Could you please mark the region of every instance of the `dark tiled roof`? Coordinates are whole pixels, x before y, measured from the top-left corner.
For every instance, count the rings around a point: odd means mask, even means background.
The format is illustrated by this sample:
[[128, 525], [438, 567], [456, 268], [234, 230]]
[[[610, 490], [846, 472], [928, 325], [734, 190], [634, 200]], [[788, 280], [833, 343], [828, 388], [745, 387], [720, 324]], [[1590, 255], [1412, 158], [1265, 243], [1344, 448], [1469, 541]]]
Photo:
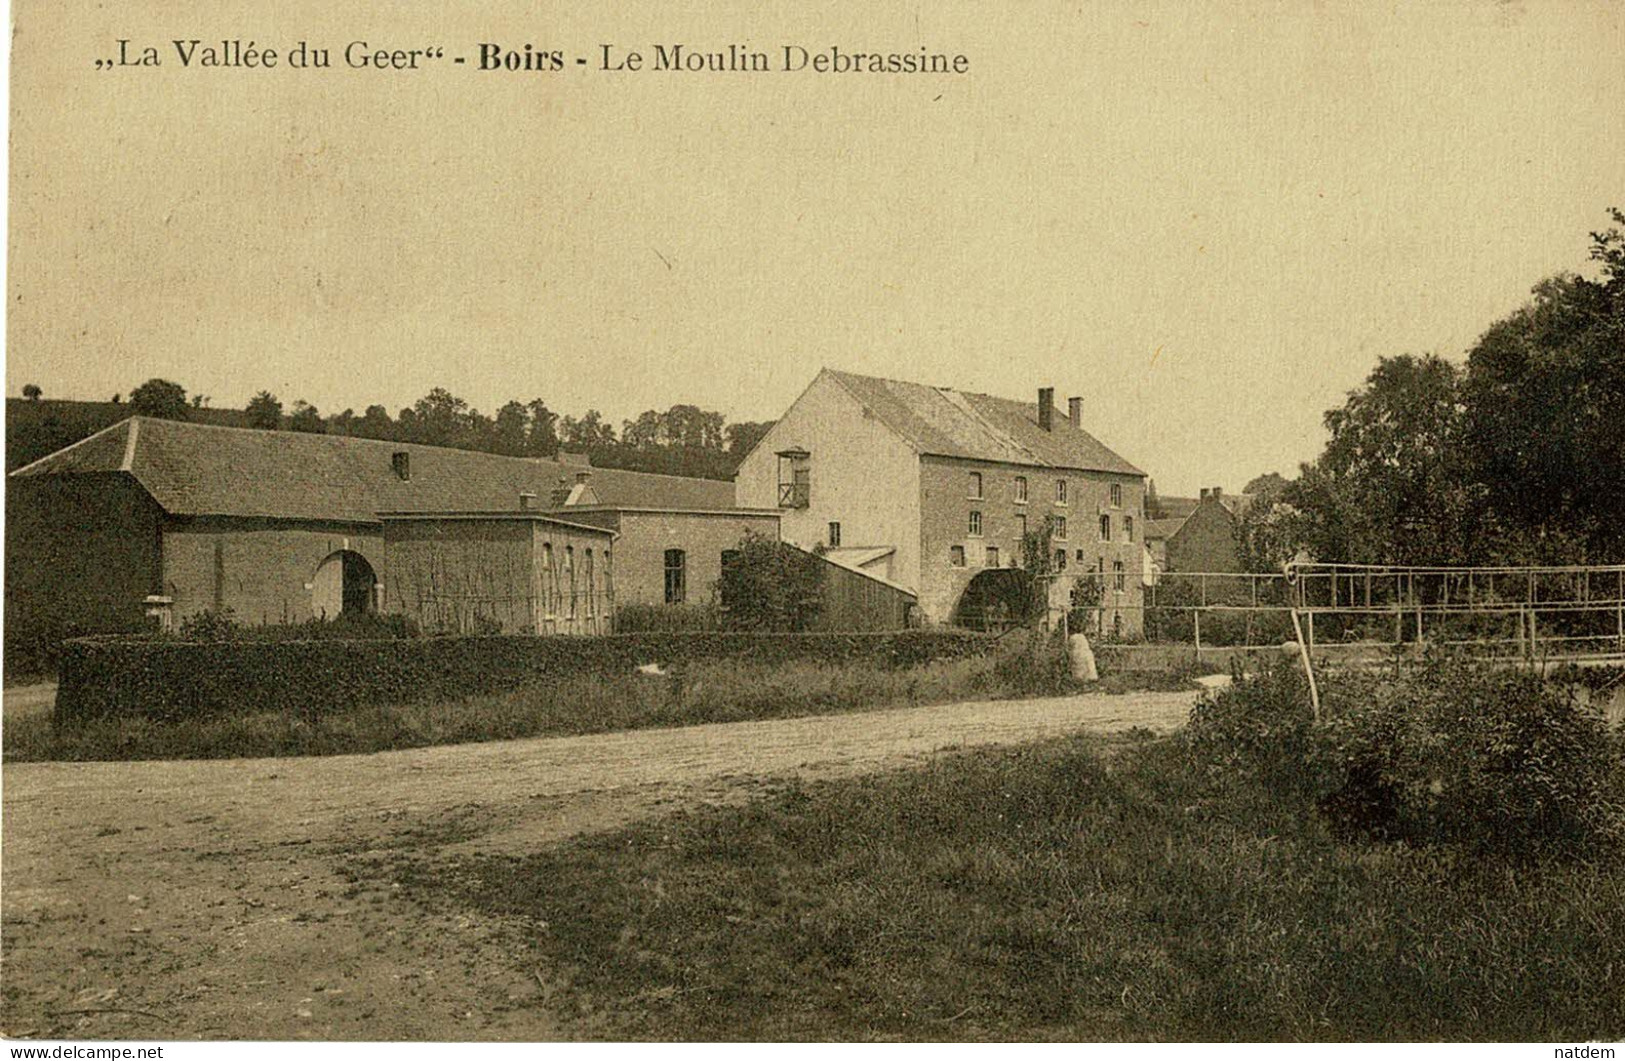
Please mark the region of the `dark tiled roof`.
[[[376, 522], [378, 512], [511, 511], [517, 508], [520, 492], [536, 494], [539, 507], [548, 507], [554, 491], [588, 469], [576, 464], [342, 436], [233, 428], [133, 417], [11, 474], [19, 477], [123, 470], [136, 477], [166, 512], [175, 515], [218, 515]], [[735, 507], [734, 483], [593, 467], [590, 472], [594, 493], [606, 504], [675, 509], [723, 509]], [[402, 481], [393, 470], [393, 454], [409, 454], [410, 481]]]
[[1184, 524], [1187, 517], [1177, 518], [1154, 519], [1145, 521], [1143, 537], [1147, 540], [1165, 540], [1172, 537]]
[[825, 369], [883, 422], [908, 440], [923, 454], [1141, 476], [1145, 474], [1085, 431], [1073, 427], [1063, 408], [1057, 410], [1050, 432], [1038, 427], [1038, 405], [1003, 398]]

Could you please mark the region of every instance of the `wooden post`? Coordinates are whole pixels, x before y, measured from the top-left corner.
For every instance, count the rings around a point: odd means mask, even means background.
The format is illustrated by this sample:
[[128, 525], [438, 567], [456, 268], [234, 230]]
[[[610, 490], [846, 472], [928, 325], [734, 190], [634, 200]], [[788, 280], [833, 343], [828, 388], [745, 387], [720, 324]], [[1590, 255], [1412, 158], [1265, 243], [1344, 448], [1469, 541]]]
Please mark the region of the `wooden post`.
[[1291, 614], [1300, 649], [1300, 656], [1309, 683], [1313, 720], [1317, 725], [1320, 721], [1320, 703], [1317, 682], [1308, 645], [1305, 641], [1303, 626], [1300, 622], [1300, 612], [1294, 608]]
[[1198, 610], [1193, 610], [1194, 636], [1195, 652], [1196, 662], [1201, 663], [1201, 657], [1200, 616], [1202, 611]]

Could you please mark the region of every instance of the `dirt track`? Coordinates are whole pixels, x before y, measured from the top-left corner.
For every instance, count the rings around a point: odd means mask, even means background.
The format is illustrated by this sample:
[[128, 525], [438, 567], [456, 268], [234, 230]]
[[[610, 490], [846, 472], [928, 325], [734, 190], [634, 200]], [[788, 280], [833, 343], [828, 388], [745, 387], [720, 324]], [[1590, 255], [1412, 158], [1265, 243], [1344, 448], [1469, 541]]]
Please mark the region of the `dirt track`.
[[0, 1030], [10, 1036], [89, 1038], [554, 1039], [542, 970], [525, 971], [501, 941], [503, 925], [433, 917], [391, 897], [387, 883], [357, 890], [336, 871], [353, 854], [429, 849], [519, 852], [687, 803], [737, 801], [787, 775], [823, 779], [896, 766], [946, 748], [1021, 742], [1083, 730], [1108, 733], [1139, 726], [1163, 732], [1182, 724], [1195, 694], [1164, 693], [958, 704], [896, 711], [433, 748], [363, 756], [225, 761], [10, 765], [4, 768], [4, 1004]]

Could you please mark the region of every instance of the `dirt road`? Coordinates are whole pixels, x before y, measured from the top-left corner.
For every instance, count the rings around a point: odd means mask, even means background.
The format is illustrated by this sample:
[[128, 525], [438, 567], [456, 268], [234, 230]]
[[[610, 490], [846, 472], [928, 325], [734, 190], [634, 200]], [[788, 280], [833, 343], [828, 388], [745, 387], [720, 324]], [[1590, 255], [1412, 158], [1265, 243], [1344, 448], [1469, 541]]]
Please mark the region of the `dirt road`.
[[472, 850], [519, 852], [683, 804], [740, 800], [789, 776], [828, 778], [891, 767], [947, 748], [1021, 742], [1078, 731], [1171, 730], [1184, 720], [1195, 694], [1165, 693], [957, 704], [894, 711], [433, 748], [362, 756], [224, 761], [9, 765], [3, 771], [3, 1033], [34, 1037], [172, 1039], [548, 1039], [560, 1034], [549, 1017], [545, 972], [522, 968], [505, 925], [429, 914], [394, 898], [388, 881], [357, 887], [337, 870], [359, 854]]

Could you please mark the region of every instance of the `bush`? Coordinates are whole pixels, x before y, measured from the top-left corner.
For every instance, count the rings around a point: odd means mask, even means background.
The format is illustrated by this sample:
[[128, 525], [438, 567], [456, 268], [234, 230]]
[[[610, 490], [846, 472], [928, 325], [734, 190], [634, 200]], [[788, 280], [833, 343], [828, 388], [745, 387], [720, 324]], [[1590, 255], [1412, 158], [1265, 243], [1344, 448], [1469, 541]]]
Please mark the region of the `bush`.
[[1034, 628], [1011, 632], [1000, 639], [993, 671], [994, 681], [1011, 695], [1051, 695], [1079, 690], [1084, 687], [1072, 678], [1065, 637], [1059, 627], [1050, 631]]
[[1571, 691], [1527, 673], [1435, 661], [1395, 683], [1363, 682], [1327, 700], [1333, 715], [1323, 737], [1322, 757], [1329, 775], [1341, 783], [1322, 800], [1322, 808], [1342, 831], [1420, 844], [1455, 843], [1522, 854], [1551, 848], [1583, 854], [1616, 845], [1625, 835], [1625, 761], [1601, 714], [1582, 705]]
[[1313, 717], [1306, 679], [1295, 665], [1267, 658], [1251, 675], [1236, 667], [1231, 686], [1205, 694], [1194, 707], [1182, 739], [1195, 767], [1211, 781], [1226, 785], [1260, 785], [1276, 790], [1302, 791], [1315, 783], [1313, 775], [1304, 768], [1311, 760], [1315, 744]]
[[866, 662], [881, 668], [908, 668], [935, 660], [979, 656], [994, 648], [993, 638], [961, 631], [908, 631], [886, 634], [655, 634], [578, 637], [491, 636], [354, 639], [180, 641], [173, 638], [84, 638], [64, 644], [56, 712], [58, 721], [112, 715], [178, 720], [210, 715], [289, 711], [311, 720], [364, 705], [458, 699], [578, 676], [609, 678], [632, 674], [638, 666], [733, 659], [762, 664]]
[[1450, 844], [1523, 855], [1546, 851], [1588, 855], [1616, 845], [1625, 835], [1625, 741], [1610, 733], [1601, 715], [1579, 703], [1571, 691], [1526, 673], [1435, 661], [1396, 680], [1346, 674], [1326, 684], [1323, 707], [1330, 721], [1318, 730], [1312, 722], [1305, 678], [1289, 663], [1271, 663], [1250, 678], [1237, 673], [1233, 686], [1200, 700], [1183, 737], [1193, 768], [1213, 783], [1232, 789], [1258, 788], [1294, 799], [1308, 812], [1317, 807], [1339, 835], [1420, 844]]
[[714, 604], [674, 605], [627, 604], [616, 609], [614, 620], [614, 631], [619, 634], [657, 632], [661, 633], [684, 632], [712, 632], [723, 628], [721, 612]]
[[420, 637], [421, 632], [415, 620], [406, 615], [371, 612], [342, 614], [333, 619], [313, 618], [300, 623], [249, 625], [239, 623], [230, 608], [218, 612], [206, 609], [183, 620], [170, 639], [181, 642], [206, 642], [260, 641], [269, 642], [324, 640], [376, 640]]

